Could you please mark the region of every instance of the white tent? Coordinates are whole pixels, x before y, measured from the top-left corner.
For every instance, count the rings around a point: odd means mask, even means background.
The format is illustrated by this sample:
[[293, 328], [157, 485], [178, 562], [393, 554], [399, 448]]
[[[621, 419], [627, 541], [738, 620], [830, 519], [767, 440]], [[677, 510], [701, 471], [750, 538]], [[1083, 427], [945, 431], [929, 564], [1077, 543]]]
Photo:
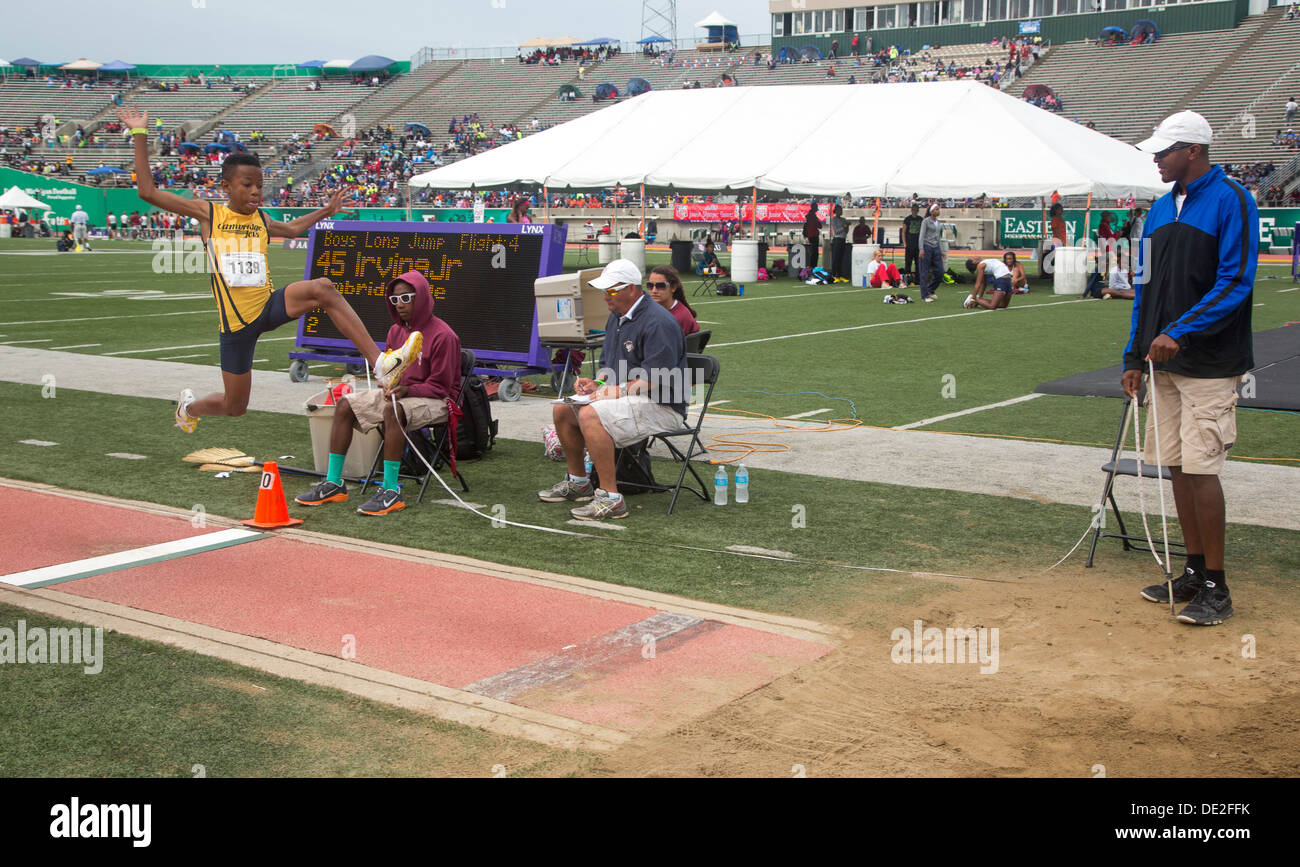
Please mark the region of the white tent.
[[52, 210], [50, 206], [36, 199], [16, 186], [14, 186], [0, 196], [0, 209], [45, 210]]
[[334, 59], [324, 63], [322, 68], [327, 69], [346, 69], [356, 62], [355, 59]]
[[875, 196], [1034, 196], [1086, 194], [1109, 198], [1132, 195], [1148, 199], [1167, 192], [1150, 157], [1127, 144], [976, 82], [905, 84], [747, 87], [651, 92], [468, 159], [411, 178], [410, 186], [459, 189], [524, 184], [563, 188], [607, 188], [620, 184], [700, 190], [756, 188], [793, 194]]
[[698, 28], [721, 26], [736, 26], [733, 21], [728, 20], [718, 12], [714, 11], [704, 19], [693, 25]]
[[65, 64], [58, 68], [66, 71], [93, 71], [99, 69], [103, 64], [99, 62], [86, 59], [87, 58], [81, 58], [75, 61]]

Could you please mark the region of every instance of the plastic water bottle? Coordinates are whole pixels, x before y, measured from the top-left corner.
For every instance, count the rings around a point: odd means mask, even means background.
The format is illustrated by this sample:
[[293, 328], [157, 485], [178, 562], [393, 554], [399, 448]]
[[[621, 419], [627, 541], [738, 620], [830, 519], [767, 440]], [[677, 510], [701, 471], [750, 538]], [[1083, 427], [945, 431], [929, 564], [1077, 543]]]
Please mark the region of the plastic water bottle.
[[724, 465], [720, 465], [715, 473], [714, 484], [714, 501], [716, 505], [723, 506], [727, 504], [728, 494], [728, 474]]
[[742, 464], [738, 466], [735, 478], [735, 503], [747, 503], [749, 499], [749, 480], [747, 468]]
[[584, 449], [584, 472], [589, 478], [593, 469], [593, 463], [588, 452]]

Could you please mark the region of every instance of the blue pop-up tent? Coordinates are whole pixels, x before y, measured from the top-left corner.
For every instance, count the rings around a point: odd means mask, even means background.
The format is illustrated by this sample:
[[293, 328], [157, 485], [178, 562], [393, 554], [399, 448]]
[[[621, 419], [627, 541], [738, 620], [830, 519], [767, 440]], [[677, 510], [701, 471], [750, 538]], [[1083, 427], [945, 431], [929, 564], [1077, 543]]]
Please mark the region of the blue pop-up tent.
[[129, 73], [137, 70], [137, 66], [120, 60], [115, 60], [99, 67], [98, 72], [102, 73], [107, 72], [114, 72]]
[[128, 172], [120, 168], [105, 166], [100, 166], [96, 168], [88, 171], [85, 174], [89, 176], [97, 176], [123, 174], [128, 174]]
[[385, 70], [395, 65], [397, 61], [380, 55], [368, 55], [350, 64], [347, 69], [350, 72], [376, 72]]
[[320, 60], [312, 60], [297, 64], [296, 68], [301, 69], [320, 69], [324, 67], [326, 61]]
[[619, 94], [617, 88], [611, 83], [605, 82], [598, 85], [595, 91], [593, 98], [595, 101], [599, 101], [618, 98]]
[[620, 40], [610, 37], [598, 37], [584, 42], [578, 43], [579, 46], [597, 46], [618, 43]]
[[645, 78], [639, 77], [632, 77], [627, 83], [626, 93], [630, 96], [637, 96], [650, 91], [653, 89], [650, 83]]
[[637, 41], [637, 44], [641, 45], [645, 45], [659, 43], [668, 43], [673, 41], [669, 38], [657, 35], [652, 35], [654, 36], [645, 37]]
[[407, 122], [404, 127], [404, 132], [409, 134], [412, 133], [418, 133], [426, 137], [431, 135], [430, 129], [425, 124], [417, 122]]
[[1137, 21], [1134, 25], [1130, 35], [1133, 38], [1141, 37], [1145, 39], [1149, 34], [1153, 42], [1160, 37], [1160, 31], [1158, 25], [1153, 21], [1149, 19], [1142, 19]]
[[1112, 41], [1127, 42], [1129, 38], [1129, 34], [1123, 27], [1112, 25], [1103, 28], [1100, 33], [1099, 40], [1103, 42]]

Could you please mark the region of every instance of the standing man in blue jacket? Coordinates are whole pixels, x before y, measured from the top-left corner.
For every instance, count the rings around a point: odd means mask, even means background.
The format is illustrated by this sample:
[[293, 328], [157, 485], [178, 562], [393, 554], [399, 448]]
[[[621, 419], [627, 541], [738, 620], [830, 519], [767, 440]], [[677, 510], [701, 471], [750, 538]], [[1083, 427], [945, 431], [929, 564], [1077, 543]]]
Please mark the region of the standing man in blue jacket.
[[[1160, 459], [1171, 470], [1174, 498], [1187, 552], [1186, 570], [1173, 583], [1173, 601], [1188, 603], [1178, 615], [1179, 622], [1215, 626], [1234, 613], [1224, 568], [1226, 512], [1219, 474], [1236, 436], [1236, 385], [1253, 366], [1252, 293], [1258, 254], [1259, 222], [1255, 199], [1208, 159], [1213, 133], [1204, 116], [1184, 110], [1165, 119], [1138, 148], [1153, 155], [1162, 179], [1175, 185], [1152, 206], [1141, 236], [1130, 339], [1125, 349], [1122, 385], [1127, 396], [1138, 394], [1149, 362], [1155, 365], [1148, 391], [1147, 443], [1154, 441], [1153, 415], [1158, 416]], [[1145, 588], [1141, 595], [1149, 601], [1169, 604], [1169, 588], [1162, 584]], [[1155, 463], [1154, 449], [1147, 445], [1145, 460]]]

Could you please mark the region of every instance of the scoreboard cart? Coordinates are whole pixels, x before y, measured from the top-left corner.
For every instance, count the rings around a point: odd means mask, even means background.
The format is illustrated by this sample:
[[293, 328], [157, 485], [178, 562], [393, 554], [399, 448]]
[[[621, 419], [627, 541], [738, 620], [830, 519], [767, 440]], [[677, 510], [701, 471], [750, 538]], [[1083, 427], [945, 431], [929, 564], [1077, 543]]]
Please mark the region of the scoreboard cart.
[[[413, 269], [427, 277], [434, 300], [434, 312], [456, 332], [465, 348], [473, 349], [480, 363], [475, 374], [504, 378], [499, 393], [503, 400], [517, 400], [521, 391], [519, 376], [553, 372], [538, 335], [533, 281], [562, 272], [566, 227], [542, 224], [459, 224], [424, 222], [375, 222], [324, 220], [310, 230], [305, 279], [329, 278], [357, 313], [370, 335], [381, 347], [393, 322], [385, 296], [387, 282]], [[308, 359], [362, 365], [364, 359], [319, 307], [300, 318], [290, 377], [298, 382], [306, 379]]]

